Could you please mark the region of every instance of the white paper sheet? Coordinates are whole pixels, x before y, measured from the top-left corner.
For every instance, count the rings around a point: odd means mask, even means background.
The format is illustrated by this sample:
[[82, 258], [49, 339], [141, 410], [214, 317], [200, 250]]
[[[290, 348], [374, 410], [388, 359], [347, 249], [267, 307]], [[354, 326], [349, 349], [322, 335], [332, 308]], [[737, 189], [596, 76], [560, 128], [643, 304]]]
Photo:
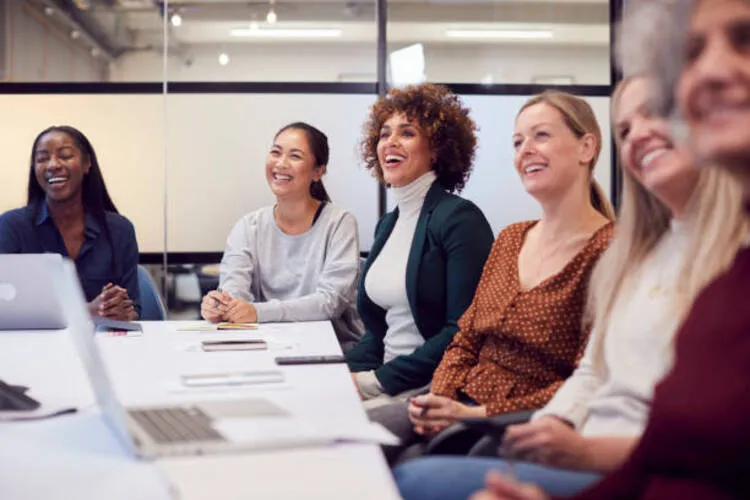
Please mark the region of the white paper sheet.
[[365, 421], [361, 422], [342, 421], [310, 422], [295, 418], [293, 419], [223, 419], [216, 422], [214, 427], [232, 441], [241, 442], [255, 442], [272, 447], [276, 443], [281, 447], [293, 446], [298, 442], [300, 446], [333, 444], [339, 442], [354, 442], [393, 445], [399, 445], [399, 439], [378, 423]]

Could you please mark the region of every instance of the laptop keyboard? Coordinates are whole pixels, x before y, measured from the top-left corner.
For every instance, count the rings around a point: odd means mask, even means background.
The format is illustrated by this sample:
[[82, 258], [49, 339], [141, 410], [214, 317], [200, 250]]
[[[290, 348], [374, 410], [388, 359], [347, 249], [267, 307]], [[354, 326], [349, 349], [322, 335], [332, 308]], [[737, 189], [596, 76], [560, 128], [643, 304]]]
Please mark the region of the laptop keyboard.
[[128, 412], [144, 430], [159, 444], [164, 444], [224, 440], [224, 437], [211, 426], [211, 419], [197, 407], [175, 407], [173, 408], [165, 408], [142, 410], [132, 410]]

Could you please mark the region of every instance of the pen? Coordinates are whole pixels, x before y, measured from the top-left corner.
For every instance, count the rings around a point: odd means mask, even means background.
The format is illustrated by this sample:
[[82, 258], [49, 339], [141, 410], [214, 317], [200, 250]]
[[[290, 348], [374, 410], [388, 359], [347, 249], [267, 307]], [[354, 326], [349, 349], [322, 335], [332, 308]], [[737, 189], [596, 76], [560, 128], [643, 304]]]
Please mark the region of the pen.
[[[214, 298], [215, 302], [215, 306], [213, 307], [217, 308], [221, 305], [221, 301], [217, 298]], [[216, 290], [218, 294], [222, 292], [221, 286], [218, 286]]]
[[52, 418], [59, 416], [77, 413], [78, 409], [73, 407], [69, 408], [64, 408], [47, 414], [43, 414], [19, 415], [9, 418], [3, 418], [0, 414], [0, 422], [19, 421], [42, 420]]

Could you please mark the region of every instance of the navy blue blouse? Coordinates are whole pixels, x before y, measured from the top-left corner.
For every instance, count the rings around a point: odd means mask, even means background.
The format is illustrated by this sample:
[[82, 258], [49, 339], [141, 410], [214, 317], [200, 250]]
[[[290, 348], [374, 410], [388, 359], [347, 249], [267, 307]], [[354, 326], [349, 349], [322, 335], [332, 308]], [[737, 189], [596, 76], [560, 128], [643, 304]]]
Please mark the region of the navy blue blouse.
[[[113, 212], [105, 212], [111, 240], [107, 239], [105, 230], [92, 214], [86, 213], [84, 224], [84, 242], [75, 260], [78, 275], [87, 300], [91, 301], [96, 298], [106, 284], [110, 282], [126, 289], [139, 316], [141, 311], [137, 272], [138, 259], [139, 253], [133, 225], [127, 218]], [[0, 215], [0, 253], [56, 253], [69, 258], [63, 238], [48, 210], [45, 202], [12, 210]]]

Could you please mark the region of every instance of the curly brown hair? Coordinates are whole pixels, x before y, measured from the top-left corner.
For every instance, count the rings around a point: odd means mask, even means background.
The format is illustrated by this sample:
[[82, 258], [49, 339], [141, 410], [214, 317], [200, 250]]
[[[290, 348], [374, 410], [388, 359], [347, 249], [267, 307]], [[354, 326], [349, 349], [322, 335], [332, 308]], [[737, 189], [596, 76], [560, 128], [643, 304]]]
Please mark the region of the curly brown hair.
[[444, 86], [427, 83], [400, 89], [392, 89], [387, 96], [379, 98], [371, 109], [370, 115], [363, 128], [363, 138], [360, 145], [361, 152], [366, 168], [374, 171], [379, 181], [384, 183], [382, 166], [378, 162], [377, 148], [382, 128], [385, 122], [395, 114], [402, 113], [411, 121], [416, 122], [428, 139], [435, 161], [432, 166], [442, 187], [450, 192], [459, 192], [464, 188], [472, 170], [476, 150], [477, 140], [475, 133], [478, 129], [475, 123], [469, 116], [469, 109], [463, 106], [459, 97]]

